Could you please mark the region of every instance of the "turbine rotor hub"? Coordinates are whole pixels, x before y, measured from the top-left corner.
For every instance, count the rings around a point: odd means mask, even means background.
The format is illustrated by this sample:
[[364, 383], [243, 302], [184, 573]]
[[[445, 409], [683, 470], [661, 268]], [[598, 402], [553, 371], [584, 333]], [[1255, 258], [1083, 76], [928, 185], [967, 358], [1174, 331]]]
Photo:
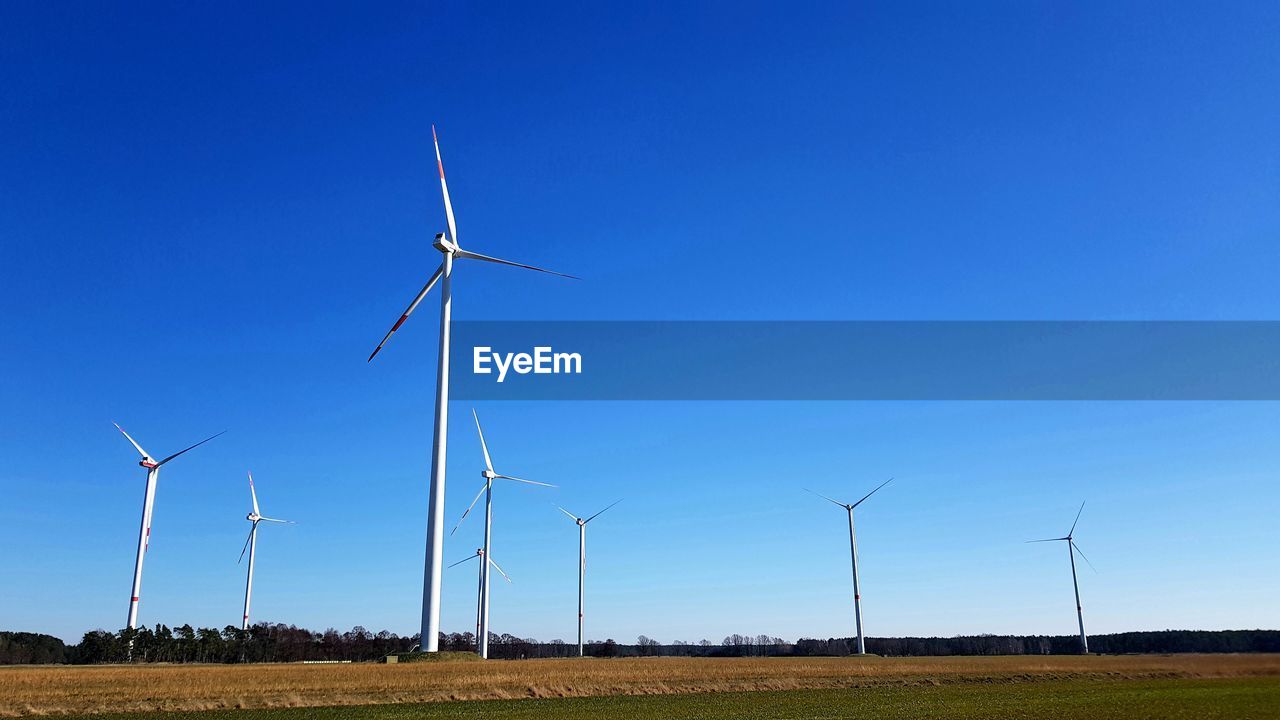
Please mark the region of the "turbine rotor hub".
[[498, 475], [495, 472], [487, 469], [484, 469], [481, 474], [487, 480], [497, 479]]
[[158, 467], [160, 465], [155, 461], [149, 457], [143, 459], [139, 461], [139, 465], [150, 470]]

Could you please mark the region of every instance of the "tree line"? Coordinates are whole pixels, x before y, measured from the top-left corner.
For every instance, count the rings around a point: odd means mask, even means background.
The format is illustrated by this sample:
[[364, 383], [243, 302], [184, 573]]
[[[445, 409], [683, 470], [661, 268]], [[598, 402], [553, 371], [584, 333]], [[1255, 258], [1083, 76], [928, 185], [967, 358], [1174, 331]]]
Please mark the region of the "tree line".
[[[402, 636], [386, 631], [374, 633], [359, 626], [343, 633], [333, 629], [318, 632], [283, 624], [259, 623], [246, 630], [229, 625], [221, 630], [184, 625], [173, 629], [165, 625], [114, 632], [95, 630], [85, 633], [80, 643], [69, 645], [54, 636], [23, 632], [0, 632], [0, 664], [89, 664], [135, 662], [200, 663], [277, 662], [367, 662], [417, 649], [418, 635]], [[848, 656], [856, 646], [854, 638], [800, 639], [793, 642], [776, 636], [732, 634], [713, 644], [710, 640], [661, 642], [643, 635], [628, 645], [611, 639], [586, 643], [585, 654], [595, 657], [683, 656], [687, 657]], [[1155, 653], [1280, 653], [1280, 630], [1193, 631], [1168, 630], [1090, 636], [1091, 651], [1106, 654]], [[982, 635], [947, 637], [866, 638], [867, 652], [881, 656], [1015, 655], [1077, 654], [1080, 640], [1075, 636]], [[576, 645], [558, 639], [547, 642], [505, 634], [490, 633], [490, 657], [496, 659], [551, 658], [576, 656]], [[440, 650], [463, 652], [474, 651], [475, 635], [468, 633], [440, 633]]]

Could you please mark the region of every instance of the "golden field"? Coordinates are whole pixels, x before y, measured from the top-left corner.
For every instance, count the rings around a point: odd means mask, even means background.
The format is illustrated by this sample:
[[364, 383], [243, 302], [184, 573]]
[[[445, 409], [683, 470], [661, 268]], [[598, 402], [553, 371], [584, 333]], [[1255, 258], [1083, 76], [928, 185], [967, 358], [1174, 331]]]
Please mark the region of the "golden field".
[[965, 683], [1011, 683], [1077, 679], [1106, 680], [1280, 677], [1280, 655], [1179, 655], [1171, 656], [1024, 656], [920, 658], [720, 658], [557, 659], [518, 661], [455, 661], [391, 664], [304, 665], [296, 664], [100, 666], [29, 666], [0, 668], [0, 716], [257, 708], [306, 707], [486, 699], [675, 694], [680, 693], [930, 685]]

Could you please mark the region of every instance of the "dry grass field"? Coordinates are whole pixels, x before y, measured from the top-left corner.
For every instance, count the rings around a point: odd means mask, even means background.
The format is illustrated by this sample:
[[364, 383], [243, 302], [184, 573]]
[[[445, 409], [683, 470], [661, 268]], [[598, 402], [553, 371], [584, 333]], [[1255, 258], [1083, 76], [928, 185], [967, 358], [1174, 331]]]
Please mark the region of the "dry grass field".
[[185, 665], [61, 667], [36, 666], [0, 668], [0, 716], [308, 707], [416, 703], [459, 700], [625, 696], [815, 689], [932, 687], [952, 685], [988, 685], [1089, 680], [1098, 681], [1251, 678], [1280, 678], [1280, 655], [1179, 655], [1165, 656], [901, 658], [645, 659], [595, 659], [335, 665]]

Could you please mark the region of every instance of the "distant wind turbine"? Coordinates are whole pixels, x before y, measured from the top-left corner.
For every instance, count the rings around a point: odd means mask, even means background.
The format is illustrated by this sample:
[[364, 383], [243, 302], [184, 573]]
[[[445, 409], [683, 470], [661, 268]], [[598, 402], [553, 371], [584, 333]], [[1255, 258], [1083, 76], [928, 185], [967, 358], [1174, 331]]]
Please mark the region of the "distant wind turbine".
[[437, 652], [440, 621], [440, 602], [443, 537], [449, 382], [449, 366], [451, 311], [451, 278], [454, 259], [469, 259], [521, 268], [576, 279], [572, 276], [533, 266], [509, 261], [463, 250], [459, 244], [454, 215], [444, 173], [438, 141], [433, 125], [432, 131], [449, 233], [437, 233], [433, 246], [443, 254], [443, 261], [368, 358], [371, 362], [438, 281], [442, 281], [440, 335], [438, 351], [436, 397], [430, 485], [421, 631], [421, 650], [428, 652]]
[[131, 598], [129, 604], [127, 625], [128, 629], [135, 629], [140, 596], [142, 573], [145, 555], [148, 549], [157, 481], [160, 467], [183, 454], [227, 432], [222, 431], [183, 450], [157, 462], [126, 432], [118, 424], [113, 423], [142, 456], [139, 465], [147, 470], [143, 509], [132, 587]]
[[[483, 564], [478, 570], [477, 612], [476, 613], [476, 637], [479, 637], [481, 621], [481, 611], [484, 593], [484, 582], [485, 578]], [[484, 557], [484, 552], [482, 548], [477, 548], [474, 554], [452, 564], [447, 567], [451, 568], [457, 566], [479, 557]], [[512, 582], [510, 577], [501, 569], [495, 561], [490, 560], [490, 562], [507, 581], [508, 583]]]
[[1067, 535], [1062, 537], [1028, 541], [1030, 543], [1064, 541], [1068, 544], [1072, 575], [1074, 592], [1079, 628], [1079, 636], [1083, 654], [1089, 654], [1087, 639], [1084, 625], [1074, 555], [1077, 551], [1085, 561], [1093, 568], [1092, 564], [1078, 547], [1073, 538], [1073, 533], [1085, 505], [1083, 501], [1075, 519]]
[[[495, 472], [478, 417], [473, 408], [473, 414], [478, 432], [486, 467], [481, 473], [486, 482], [460, 518], [450, 534], [455, 533], [482, 495], [486, 497], [484, 536], [483, 546], [477, 553], [491, 559], [492, 501], [493, 479], [503, 479], [531, 485], [555, 488], [555, 485], [523, 479]], [[491, 563], [481, 563], [479, 613], [480, 619], [477, 640], [477, 652], [483, 658], [487, 658], [488, 650], [489, 610], [489, 577], [488, 568]]]
[[273, 523], [294, 524], [293, 521], [272, 518], [261, 515], [251, 472], [249, 472], [248, 477], [252, 501], [252, 512], [245, 517], [252, 523], [250, 532], [247, 538], [238, 562], [242, 561], [247, 550], [249, 556], [242, 623], [242, 629], [247, 630], [249, 626], [250, 607], [255, 563], [256, 535], [259, 523], [264, 521]]
[[577, 526], [577, 656], [582, 657], [582, 582], [586, 574], [586, 524], [604, 514], [604, 511], [623, 501], [615, 499], [611, 504], [585, 520], [558, 506], [557, 509], [570, 517]]
[[861, 655], [866, 653], [860, 599], [860, 594], [857, 545], [854, 524], [854, 509], [894, 479], [890, 478], [857, 501], [851, 504], [843, 503], [811, 490], [806, 489], [806, 491], [846, 509], [848, 516], [849, 531], [851, 550], [855, 616], [857, 636], [857, 653]]

